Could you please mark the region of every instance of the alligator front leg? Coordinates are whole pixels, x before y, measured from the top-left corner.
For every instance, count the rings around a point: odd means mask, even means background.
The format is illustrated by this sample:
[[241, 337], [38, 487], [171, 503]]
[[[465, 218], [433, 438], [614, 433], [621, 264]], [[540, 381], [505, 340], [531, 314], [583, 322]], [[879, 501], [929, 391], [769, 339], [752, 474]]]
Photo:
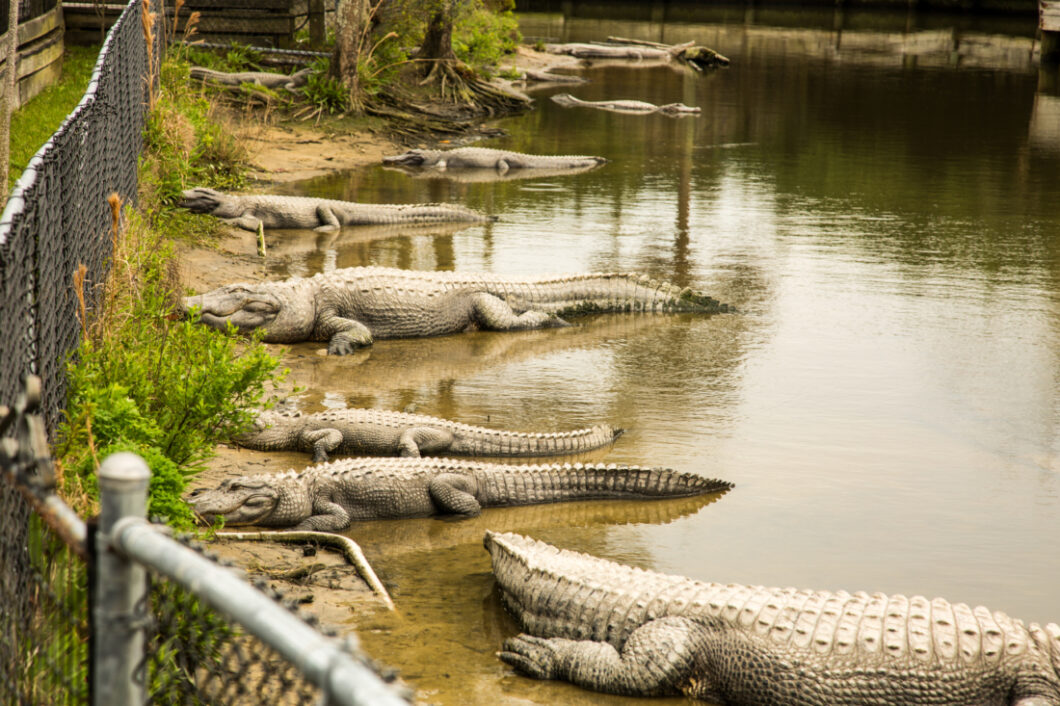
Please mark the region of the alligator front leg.
[[257, 232], [258, 228], [262, 225], [262, 220], [250, 212], [245, 212], [238, 217], [234, 218], [224, 218], [220, 219], [224, 222], [252, 232]]
[[351, 521], [349, 514], [343, 507], [329, 498], [319, 500], [315, 500], [313, 504], [313, 515], [304, 520], [294, 527], [294, 531], [338, 531], [344, 529], [350, 525]]
[[486, 293], [472, 294], [471, 309], [471, 317], [481, 328], [489, 330], [514, 330], [571, 326], [568, 322], [553, 314], [535, 310], [529, 310], [517, 315], [509, 304], [496, 296]]
[[419, 457], [424, 453], [437, 453], [449, 449], [454, 440], [453, 434], [446, 430], [433, 427], [413, 427], [404, 431], [399, 438], [398, 448], [400, 456], [407, 457]]
[[341, 228], [341, 224], [338, 218], [334, 212], [329, 206], [323, 205], [319, 205], [316, 209], [316, 215], [321, 224], [317, 227], [313, 229], [318, 232], [325, 232], [337, 230]]
[[559, 638], [546, 639], [524, 634], [506, 640], [499, 658], [523, 673], [534, 678], [565, 680], [587, 689], [608, 693], [637, 696], [653, 696], [676, 695], [692, 691], [693, 681], [695, 695], [709, 701], [723, 702], [697, 674], [707, 636], [707, 630], [703, 625], [685, 618], [669, 617], [651, 621], [632, 632], [621, 652], [607, 642], [581, 641]]
[[372, 345], [373, 339], [371, 332], [366, 326], [356, 320], [334, 316], [328, 319], [325, 325], [321, 329], [322, 337], [328, 338], [328, 354], [333, 355], [348, 355], [360, 348]]
[[428, 485], [428, 491], [432, 501], [441, 513], [459, 514], [469, 516], [478, 515], [482, 509], [480, 504], [474, 495], [475, 487], [473, 481], [466, 476], [458, 474], [443, 473], [432, 478]]
[[343, 436], [340, 430], [333, 428], [327, 428], [301, 432], [299, 439], [301, 448], [313, 450], [313, 463], [322, 463], [328, 461], [328, 453], [338, 448], [342, 442]]

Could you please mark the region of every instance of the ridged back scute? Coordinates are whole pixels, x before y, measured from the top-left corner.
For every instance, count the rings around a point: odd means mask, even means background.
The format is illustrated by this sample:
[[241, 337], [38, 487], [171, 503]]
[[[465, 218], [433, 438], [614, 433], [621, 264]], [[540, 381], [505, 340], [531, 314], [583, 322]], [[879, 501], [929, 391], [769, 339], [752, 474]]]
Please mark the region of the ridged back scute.
[[[785, 652], [822, 656], [855, 656], [862, 664], [967, 664], [982, 668], [1000, 665], [1004, 660], [1039, 659], [1060, 673], [1060, 627], [1054, 624], [1027, 627], [1003, 613], [916, 596], [818, 591], [701, 582], [627, 567], [599, 558], [564, 550], [516, 534], [487, 534], [485, 543], [493, 558], [494, 570], [509, 605], [530, 631], [543, 636], [588, 632], [619, 647], [632, 629], [662, 615], [710, 616], [754, 634]], [[606, 588], [608, 608], [577, 606], [581, 596], [593, 595]], [[599, 623], [589, 628], [574, 624], [571, 615], [590, 616]]]
[[692, 311], [711, 313], [733, 311], [731, 307], [705, 294], [637, 273], [598, 272], [594, 273], [566, 273], [543, 275], [505, 275], [493, 273], [404, 270], [393, 268], [371, 266], [339, 269], [326, 273], [319, 273], [312, 277], [324, 286], [345, 288], [365, 294], [405, 293], [428, 297], [463, 291], [487, 292], [505, 300], [516, 310], [534, 308], [565, 315], [573, 315], [609, 311], [651, 312]]

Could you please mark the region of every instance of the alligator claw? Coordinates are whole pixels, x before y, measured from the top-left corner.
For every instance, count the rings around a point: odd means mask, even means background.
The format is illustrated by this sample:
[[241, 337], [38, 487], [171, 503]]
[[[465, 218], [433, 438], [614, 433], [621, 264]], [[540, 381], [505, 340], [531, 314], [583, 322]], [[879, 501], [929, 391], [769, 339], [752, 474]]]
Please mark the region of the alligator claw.
[[556, 666], [559, 660], [556, 648], [552, 641], [526, 634], [522, 634], [508, 639], [503, 643], [503, 651], [498, 653], [498, 657], [521, 673], [537, 679], [554, 679], [556, 675]]

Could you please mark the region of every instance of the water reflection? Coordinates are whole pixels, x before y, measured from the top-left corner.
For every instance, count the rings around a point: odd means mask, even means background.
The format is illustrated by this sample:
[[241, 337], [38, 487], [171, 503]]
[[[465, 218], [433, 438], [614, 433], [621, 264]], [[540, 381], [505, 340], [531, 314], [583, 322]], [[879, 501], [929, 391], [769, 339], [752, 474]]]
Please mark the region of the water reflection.
[[[496, 214], [499, 222], [436, 237], [386, 238], [344, 251], [342, 263], [519, 273], [631, 269], [702, 289], [741, 308], [736, 317], [599, 317], [571, 330], [466, 336], [382, 344], [346, 361], [318, 356], [314, 346], [294, 348], [310, 358], [308, 405], [381, 406], [515, 428], [609, 423], [630, 428], [607, 456], [609, 461], [674, 467], [736, 482], [736, 490], [714, 505], [664, 524], [615, 524], [634, 508], [621, 508], [601, 522], [578, 523], [560, 505], [532, 509], [553, 520], [513, 522], [545, 541], [666, 572], [725, 582], [940, 595], [1039, 621], [1058, 620], [1055, 587], [1060, 580], [1060, 245], [1060, 160], [1049, 93], [1020, 49], [1028, 34], [975, 43], [994, 68], [971, 67], [973, 27], [961, 30], [955, 63], [926, 48], [940, 28], [918, 18], [910, 31], [845, 15], [838, 38], [830, 9], [810, 31], [796, 31], [781, 11], [757, 10], [754, 25], [709, 25], [696, 4], [686, 24], [545, 17], [540, 31], [528, 20], [523, 32], [577, 40], [629, 34], [671, 43], [693, 38], [733, 58], [732, 67], [699, 78], [660, 67], [581, 68], [586, 99], [632, 96], [651, 102], [700, 105], [704, 114], [685, 120], [559, 109], [542, 89], [533, 112], [499, 124], [511, 134], [490, 146], [539, 153], [601, 154], [612, 163], [572, 178], [480, 183], [419, 179], [377, 168], [303, 186], [315, 194], [365, 201], [455, 201]], [[492, 655], [512, 628], [496, 609], [479, 529], [518, 515], [486, 514], [474, 524], [373, 525], [355, 530], [409, 621], [399, 626], [362, 616], [356, 621], [372, 654], [401, 667], [438, 702], [609, 703], [608, 697], [514, 677]]]

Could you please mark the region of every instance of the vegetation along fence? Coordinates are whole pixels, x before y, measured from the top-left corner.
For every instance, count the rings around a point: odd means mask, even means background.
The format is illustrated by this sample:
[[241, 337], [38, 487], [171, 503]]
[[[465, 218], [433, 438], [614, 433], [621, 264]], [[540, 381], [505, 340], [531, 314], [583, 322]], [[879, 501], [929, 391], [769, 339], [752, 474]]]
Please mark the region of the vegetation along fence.
[[184, 704], [271, 703], [400, 704], [405, 697], [379, 677], [353, 645], [319, 633], [277, 601], [143, 519], [149, 471], [139, 458], [125, 454], [105, 460], [100, 471], [101, 516], [87, 524], [54, 494], [55, 478], [49, 444], [60, 421], [67, 391], [64, 362], [78, 344], [80, 330], [72, 279], [80, 263], [88, 267], [88, 282], [102, 282], [111, 253], [109, 194], [116, 191], [125, 202], [134, 202], [147, 98], [159, 54], [144, 41], [142, 0], [132, 0], [107, 35], [85, 97], [24, 170], [0, 218], [0, 604], [0, 704]]

